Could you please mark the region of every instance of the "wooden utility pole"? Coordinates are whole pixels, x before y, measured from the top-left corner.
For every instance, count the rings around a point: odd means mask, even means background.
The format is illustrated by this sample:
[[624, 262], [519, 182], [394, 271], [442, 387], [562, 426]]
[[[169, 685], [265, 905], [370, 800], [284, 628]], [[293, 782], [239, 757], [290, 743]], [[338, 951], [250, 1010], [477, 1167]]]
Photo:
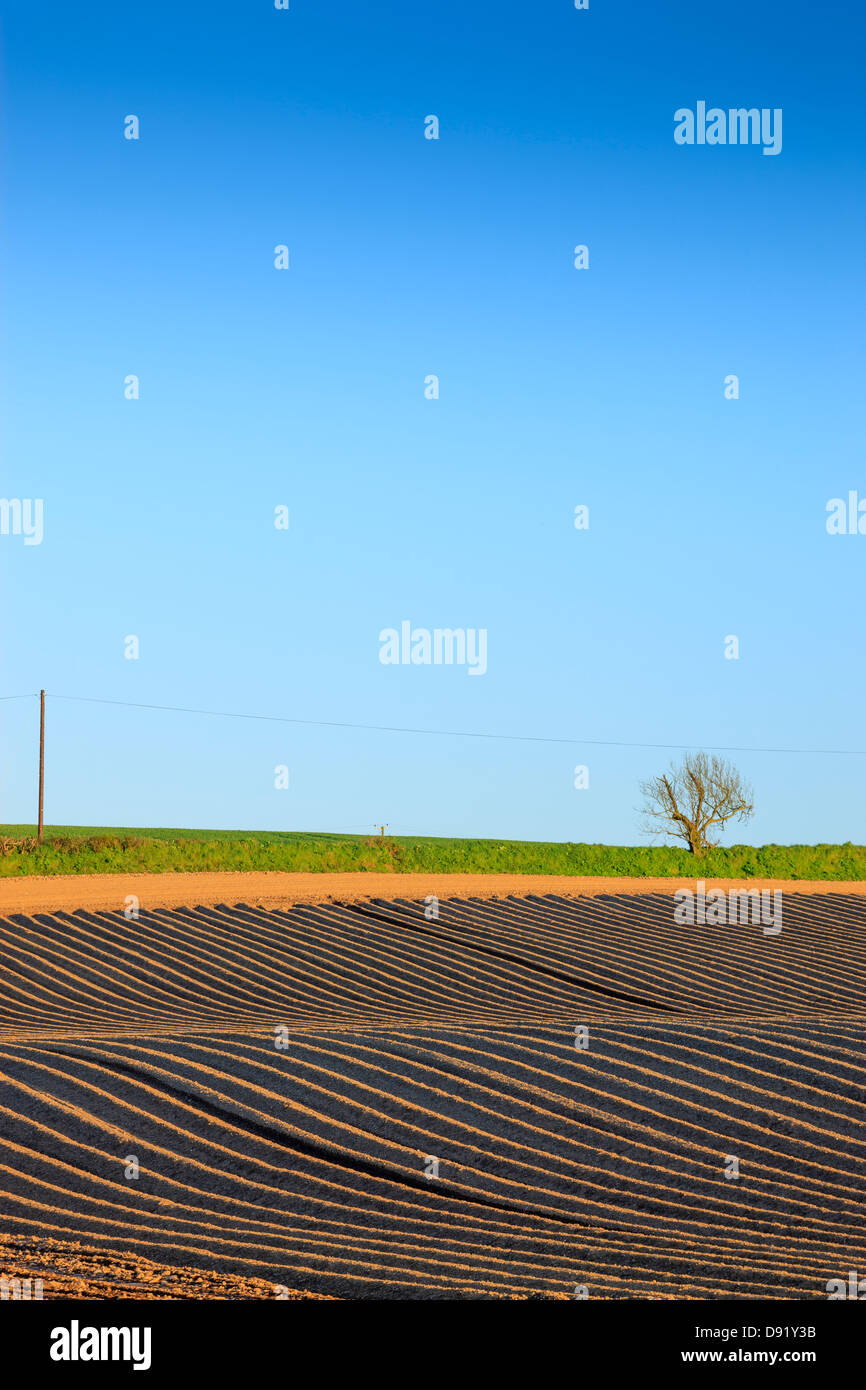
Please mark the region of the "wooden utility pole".
[[45, 717], [45, 692], [43, 688], [40, 692], [40, 724], [39, 757], [38, 804], [38, 842], [42, 843], [43, 837], [44, 784], [44, 739]]
[[385, 830], [389, 827], [387, 824], [379, 826], [380, 832], [380, 838], [384, 838], [385, 834]]

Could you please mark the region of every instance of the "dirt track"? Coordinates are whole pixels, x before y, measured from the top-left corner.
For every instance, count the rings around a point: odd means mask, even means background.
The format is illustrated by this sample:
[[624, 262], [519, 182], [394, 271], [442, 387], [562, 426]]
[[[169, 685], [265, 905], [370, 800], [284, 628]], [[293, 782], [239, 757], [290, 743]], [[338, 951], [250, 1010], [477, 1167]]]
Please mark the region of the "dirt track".
[[[142, 907], [206, 906], [218, 903], [268, 906], [377, 898], [421, 898], [425, 896], [493, 898], [517, 895], [595, 896], [601, 894], [673, 893], [680, 888], [695, 888], [695, 879], [594, 877], [505, 874], [378, 873], [194, 872], [187, 873], [38, 876], [0, 879], [0, 913], [93, 910], [122, 910], [127, 897], [134, 894]], [[728, 889], [777, 889], [793, 893], [866, 895], [866, 881], [747, 880], [711, 879], [707, 886]]]

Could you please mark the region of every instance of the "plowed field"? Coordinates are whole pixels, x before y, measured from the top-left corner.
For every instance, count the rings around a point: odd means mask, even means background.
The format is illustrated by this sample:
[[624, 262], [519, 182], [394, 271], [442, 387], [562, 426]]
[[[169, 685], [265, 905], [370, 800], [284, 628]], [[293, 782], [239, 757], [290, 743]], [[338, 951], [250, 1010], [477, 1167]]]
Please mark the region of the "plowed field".
[[397, 898], [268, 909], [250, 905], [147, 909], [134, 921], [115, 911], [60, 912], [0, 918], [0, 1274], [42, 1277], [45, 1296], [243, 1298], [317, 1296], [357, 1299], [568, 1299], [678, 1299], [827, 1298], [827, 1280], [865, 1272], [866, 898], [847, 894], [786, 894], [782, 934], [766, 937], [759, 925], [676, 925], [668, 894], [446, 899], [428, 921], [423, 902]]

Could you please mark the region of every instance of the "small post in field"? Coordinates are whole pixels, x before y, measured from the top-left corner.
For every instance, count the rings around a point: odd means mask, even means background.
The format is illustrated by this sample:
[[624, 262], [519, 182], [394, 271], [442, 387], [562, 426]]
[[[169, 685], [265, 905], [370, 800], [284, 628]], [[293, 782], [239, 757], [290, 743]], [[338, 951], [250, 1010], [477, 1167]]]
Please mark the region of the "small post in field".
[[40, 844], [43, 840], [44, 779], [44, 740], [45, 718], [45, 692], [43, 688], [40, 692], [40, 724], [39, 757], [38, 802], [38, 841]]

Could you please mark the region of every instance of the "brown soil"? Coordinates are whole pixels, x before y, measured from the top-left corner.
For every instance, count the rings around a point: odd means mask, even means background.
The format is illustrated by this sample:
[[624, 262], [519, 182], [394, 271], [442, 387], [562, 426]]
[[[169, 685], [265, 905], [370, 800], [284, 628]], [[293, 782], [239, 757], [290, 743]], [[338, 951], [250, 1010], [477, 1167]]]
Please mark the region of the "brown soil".
[[[66, 1299], [85, 1300], [220, 1300], [329, 1299], [328, 1295], [298, 1291], [258, 1278], [169, 1265], [129, 1252], [120, 1253], [40, 1236], [0, 1236], [0, 1273], [8, 1280], [30, 1281], [18, 1290], [18, 1297], [26, 1301]], [[9, 1287], [10, 1298], [16, 1297], [14, 1287]]]
[[[440, 898], [495, 898], [518, 895], [596, 896], [602, 894], [673, 893], [679, 889], [695, 887], [696, 879], [557, 876], [542, 875], [343, 872], [339, 873], [242, 872], [238, 871], [149, 874], [65, 875], [0, 879], [0, 915], [82, 909], [120, 911], [129, 895], [135, 895], [144, 908], [246, 903], [264, 906], [370, 899], [420, 899], [431, 893]], [[706, 886], [725, 889], [778, 889], [790, 893], [866, 895], [866, 881], [738, 879], [710, 879]]]
[[[866, 1173], [861, 1162], [866, 1074], [866, 903], [797, 891], [785, 896], [782, 938], [768, 936], [753, 922], [677, 924], [666, 892], [610, 897], [518, 896], [515, 884], [544, 889], [550, 879], [416, 879], [394, 874], [386, 892], [443, 892], [440, 915], [429, 931], [418, 903], [403, 910], [324, 902], [288, 908], [285, 879], [264, 879], [267, 890], [282, 887], [282, 912], [228, 905], [250, 885], [242, 876], [215, 876], [221, 906], [164, 908], [125, 922], [116, 900], [130, 882], [111, 878], [112, 914], [41, 913], [0, 922], [0, 1277], [43, 1280], [42, 1297], [269, 1300], [319, 1294], [355, 1301], [568, 1300], [580, 1280], [595, 1300], [826, 1300], [829, 1280], [866, 1267]], [[300, 882], [344, 897], [383, 888], [380, 879], [360, 875]], [[723, 1163], [733, 1152], [745, 1163], [741, 1188], [724, 1183]], [[455, 891], [513, 892], [505, 901], [448, 900]], [[167, 883], [198, 900], [202, 883], [180, 874]], [[559, 891], [586, 892], [585, 881], [552, 881]], [[601, 879], [593, 887], [621, 893], [621, 880]]]

